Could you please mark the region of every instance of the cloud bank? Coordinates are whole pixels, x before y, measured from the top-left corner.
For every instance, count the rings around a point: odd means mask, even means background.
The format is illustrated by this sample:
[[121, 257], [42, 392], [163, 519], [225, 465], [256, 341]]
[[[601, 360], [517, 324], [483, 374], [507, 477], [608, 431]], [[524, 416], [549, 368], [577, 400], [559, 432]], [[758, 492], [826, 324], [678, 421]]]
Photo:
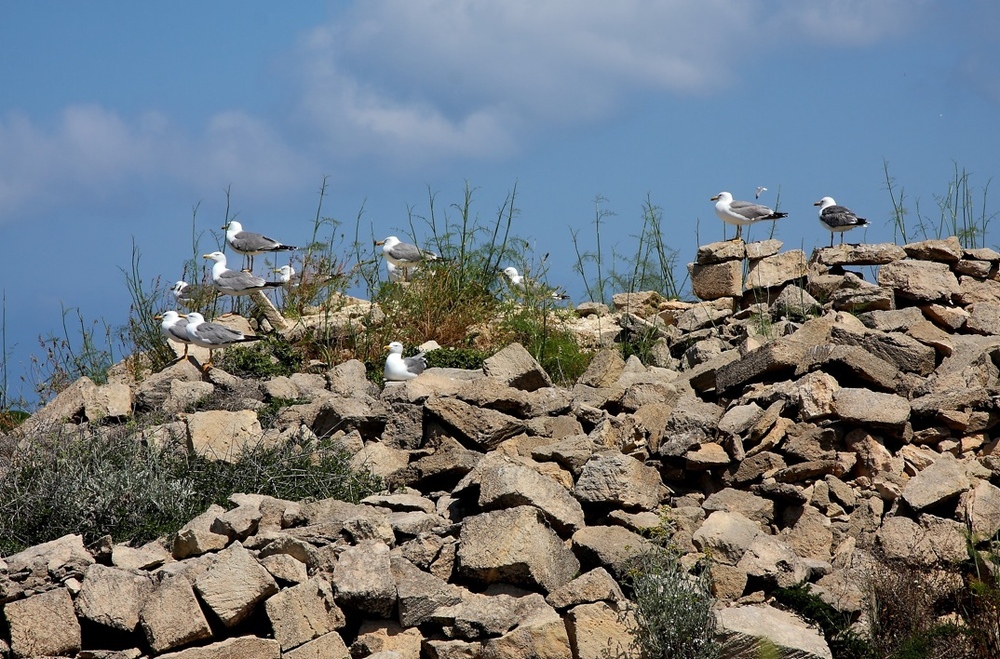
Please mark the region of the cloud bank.
[[54, 203], [63, 195], [99, 196], [113, 194], [136, 181], [169, 180], [200, 192], [233, 182], [260, 195], [280, 190], [320, 171], [361, 161], [387, 168], [409, 169], [449, 160], [505, 158], [539, 135], [608, 119], [640, 93], [711, 96], [730, 88], [747, 62], [777, 50], [812, 44], [826, 48], [858, 48], [901, 37], [918, 25], [926, 12], [927, 0], [829, 0], [806, 3], [795, 0], [622, 0], [611, 4], [602, 0], [507, 0], [495, 3], [443, 0], [369, 0], [354, 4], [301, 36], [280, 58], [291, 63], [282, 73], [291, 79], [271, 80], [275, 95], [291, 91], [290, 112], [258, 117], [238, 107], [204, 117], [202, 126], [177, 126], [163, 109], [125, 118], [113, 108], [93, 104], [69, 106], [49, 122], [15, 112], [0, 117], [0, 211], [9, 212], [31, 205]]

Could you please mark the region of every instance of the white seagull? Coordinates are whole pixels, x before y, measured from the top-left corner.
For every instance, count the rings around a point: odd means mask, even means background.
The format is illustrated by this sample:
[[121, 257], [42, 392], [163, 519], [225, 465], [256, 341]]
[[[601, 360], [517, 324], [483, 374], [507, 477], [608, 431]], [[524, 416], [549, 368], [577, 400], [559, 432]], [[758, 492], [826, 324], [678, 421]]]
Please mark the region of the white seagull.
[[[502, 269], [502, 274], [507, 276], [511, 286], [523, 293], [529, 284], [533, 288], [537, 288], [537, 284], [533, 280], [527, 279], [524, 275], [520, 275], [515, 267], [511, 266]], [[570, 296], [557, 290], [552, 290], [549, 295], [554, 299], [559, 300], [569, 300]]]
[[183, 280], [178, 280], [170, 290], [176, 302], [183, 307], [190, 309], [196, 308], [201, 305], [210, 303], [215, 297], [217, 293], [213, 287], [198, 285], [192, 285]]
[[832, 197], [826, 196], [813, 204], [820, 207], [819, 218], [821, 225], [831, 233], [830, 247], [833, 247], [833, 232], [840, 232], [840, 243], [843, 244], [844, 232], [856, 227], [865, 226], [869, 224], [867, 219], [859, 217], [853, 212], [844, 206], [838, 205]]
[[724, 191], [710, 198], [712, 201], [716, 201], [715, 208], [718, 217], [728, 224], [737, 226], [736, 236], [732, 240], [740, 240], [743, 226], [766, 220], [775, 220], [787, 217], [787, 213], [777, 212], [766, 206], [746, 201], [734, 201], [731, 193]]
[[188, 347], [191, 342], [185, 329], [189, 322], [175, 310], [169, 310], [161, 314], [154, 316], [154, 319], [161, 321], [161, 332], [166, 339], [179, 343], [184, 344], [184, 353], [182, 358], [188, 357]]
[[222, 227], [226, 232], [227, 243], [231, 246], [234, 251], [247, 257], [249, 264], [249, 270], [253, 270], [253, 256], [268, 252], [286, 251], [299, 249], [297, 247], [284, 244], [259, 233], [244, 231], [240, 222], [234, 220]]
[[381, 246], [384, 257], [388, 263], [403, 269], [403, 280], [407, 281], [409, 277], [409, 271], [425, 260], [434, 260], [440, 258], [436, 253], [418, 248], [416, 245], [401, 242], [397, 236], [389, 236], [383, 240], [374, 242], [376, 246]]
[[212, 366], [212, 351], [219, 348], [223, 348], [234, 344], [259, 340], [261, 337], [244, 335], [241, 331], [230, 328], [220, 324], [205, 321], [201, 313], [193, 312], [187, 315], [187, 323], [185, 331], [190, 342], [209, 349], [209, 361], [203, 366], [207, 368]]
[[214, 286], [220, 293], [235, 296], [247, 295], [255, 291], [282, 286], [282, 281], [275, 282], [267, 281], [248, 272], [231, 270], [227, 268], [227, 260], [225, 254], [217, 251], [209, 254], [204, 254], [203, 258], [212, 260], [214, 263], [212, 269], [212, 278]]
[[391, 342], [386, 348], [390, 351], [386, 359], [384, 369], [384, 380], [389, 381], [405, 381], [415, 378], [427, 368], [425, 353], [420, 353], [411, 357], [403, 357], [403, 345], [399, 342]]

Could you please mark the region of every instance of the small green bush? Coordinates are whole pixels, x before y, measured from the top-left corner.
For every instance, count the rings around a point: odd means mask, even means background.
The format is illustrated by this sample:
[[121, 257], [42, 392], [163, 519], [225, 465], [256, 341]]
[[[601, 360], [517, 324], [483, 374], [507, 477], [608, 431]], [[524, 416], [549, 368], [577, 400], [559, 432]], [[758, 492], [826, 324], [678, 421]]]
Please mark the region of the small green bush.
[[264, 379], [279, 376], [289, 376], [298, 371], [303, 360], [293, 344], [275, 335], [270, 335], [255, 343], [227, 350], [219, 363], [220, 368], [237, 377]]
[[151, 446], [141, 441], [138, 425], [126, 426], [104, 438], [62, 434], [50, 437], [37, 437], [20, 448], [4, 452], [0, 465], [0, 554], [7, 554], [72, 533], [81, 533], [88, 544], [109, 533], [115, 541], [140, 544], [175, 531], [214, 502], [223, 505], [233, 492], [258, 493], [289, 499], [333, 497], [355, 502], [381, 488], [379, 480], [366, 473], [356, 473], [349, 468], [349, 456], [324, 441], [302, 443], [290, 442], [274, 446], [250, 445], [235, 462], [213, 461], [192, 457], [177, 445]]
[[716, 623], [713, 611], [714, 598], [711, 591], [711, 576], [707, 565], [699, 565], [700, 570], [695, 574], [689, 573], [680, 562], [681, 552], [666, 544], [657, 543], [648, 551], [632, 559], [626, 572], [626, 585], [630, 591], [636, 627], [633, 631], [633, 650], [646, 659], [714, 659], [719, 656], [720, 648], [715, 636]]

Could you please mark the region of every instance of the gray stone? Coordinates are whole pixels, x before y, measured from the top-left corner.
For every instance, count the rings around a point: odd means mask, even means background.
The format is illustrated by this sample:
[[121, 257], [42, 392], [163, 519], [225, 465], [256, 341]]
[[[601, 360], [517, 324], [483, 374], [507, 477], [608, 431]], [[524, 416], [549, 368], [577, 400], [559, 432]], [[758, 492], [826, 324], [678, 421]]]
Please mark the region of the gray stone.
[[498, 377], [514, 388], [529, 391], [552, 386], [552, 382], [549, 376], [541, 366], [520, 343], [512, 343], [484, 361], [483, 370], [487, 376]]
[[139, 613], [154, 587], [152, 582], [147, 575], [138, 574], [97, 564], [88, 567], [79, 595], [75, 601], [79, 617], [111, 629], [123, 632], [133, 632], [139, 624]]
[[599, 567], [585, 573], [552, 592], [545, 600], [553, 607], [560, 610], [583, 604], [603, 601], [615, 603], [624, 601], [625, 597], [619, 585], [606, 569]]
[[396, 584], [398, 601], [398, 619], [401, 627], [413, 627], [422, 624], [432, 616], [437, 609], [453, 605], [462, 601], [463, 591], [460, 587], [450, 585], [446, 581], [420, 569], [403, 558], [393, 557], [391, 561], [392, 576]]
[[485, 583], [506, 582], [538, 586], [549, 592], [568, 582], [579, 569], [579, 561], [559, 538], [545, 523], [538, 509], [527, 505], [469, 517], [463, 522], [457, 556], [459, 572], [463, 575]]
[[159, 654], [194, 642], [211, 638], [212, 634], [211, 629], [199, 605], [189, 580], [182, 576], [164, 578], [149, 596], [139, 615], [140, 623], [148, 643], [154, 653]]
[[701, 300], [715, 300], [721, 298], [730, 298], [742, 296], [742, 262], [738, 260], [730, 260], [721, 262], [706, 264], [693, 263], [688, 265], [688, 269], [693, 293]]
[[357, 545], [346, 548], [340, 555], [334, 569], [332, 582], [335, 588], [337, 603], [346, 609], [361, 611], [383, 617], [389, 617], [396, 602], [396, 586], [392, 577], [389, 547], [382, 542], [374, 541], [366, 541]]
[[910, 406], [906, 398], [893, 394], [876, 392], [866, 389], [844, 387], [834, 393], [834, 411], [844, 421], [864, 426], [868, 425], [886, 429], [901, 429], [910, 417]]
[[794, 614], [766, 606], [739, 606], [720, 609], [716, 616], [719, 633], [723, 646], [723, 657], [752, 657], [757, 655], [764, 642], [774, 648], [780, 657], [791, 659], [832, 659], [831, 651], [819, 630], [810, 626]]
[[630, 510], [651, 510], [657, 507], [667, 492], [657, 469], [646, 465], [632, 457], [615, 452], [595, 454], [584, 466], [574, 489], [574, 497], [586, 503], [612, 505]]
[[539, 509], [557, 532], [570, 534], [585, 524], [583, 509], [578, 501], [561, 485], [551, 478], [542, 475], [535, 470], [507, 460], [497, 460], [485, 459], [476, 470], [480, 487], [479, 504], [485, 511], [529, 505]]
[[714, 560], [731, 565], [737, 564], [755, 538], [763, 532], [758, 524], [740, 513], [717, 511], [710, 514], [693, 535], [694, 544], [700, 551], [711, 551]]
[[940, 458], [908, 481], [902, 492], [903, 499], [916, 511], [957, 496], [972, 487], [964, 465], [949, 454], [943, 454]]
[[284, 652], [343, 627], [346, 621], [344, 615], [335, 603], [332, 588], [326, 580], [321, 578], [313, 578], [306, 582], [281, 591], [268, 599], [265, 603], [265, 610], [275, 638]]
[[246, 618], [253, 610], [255, 606], [278, 591], [278, 587], [272, 576], [266, 570], [239, 542], [235, 542], [226, 549], [216, 555], [211, 565], [194, 583], [194, 588], [207, 607], [228, 627], [232, 627]]
[[73, 601], [68, 590], [64, 588], [58, 588], [23, 599], [6, 603], [3, 607], [9, 633], [11, 651], [15, 657], [40, 657], [45, 656], [72, 655], [80, 651], [82, 642], [80, 625], [75, 614]]
[[622, 579], [625, 575], [631, 560], [640, 554], [650, 549], [652, 545], [647, 539], [620, 526], [610, 526], [590, 525], [576, 532], [573, 536], [573, 544], [584, 568], [589, 569], [604, 568], [617, 579]]
[[493, 410], [477, 408], [467, 403], [453, 398], [431, 397], [425, 403], [425, 411], [448, 427], [454, 429], [460, 437], [473, 445], [475, 449], [488, 450], [496, 448], [502, 441], [523, 432], [524, 423], [514, 417]]
[[159, 655], [159, 659], [280, 659], [282, 655], [279, 643], [272, 639], [261, 638], [254, 636], [238, 636], [213, 643], [205, 646], [195, 647]]

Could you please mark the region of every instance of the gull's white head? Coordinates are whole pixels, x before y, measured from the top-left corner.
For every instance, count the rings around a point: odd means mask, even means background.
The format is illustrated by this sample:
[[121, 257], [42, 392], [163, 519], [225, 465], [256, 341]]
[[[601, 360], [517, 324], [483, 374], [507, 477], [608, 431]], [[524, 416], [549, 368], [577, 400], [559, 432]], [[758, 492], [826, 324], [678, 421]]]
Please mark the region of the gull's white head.
[[279, 274], [279, 278], [283, 283], [287, 283], [291, 281], [292, 277], [296, 274], [294, 268], [290, 265], [284, 265], [279, 268], [273, 270], [273, 272]]
[[211, 253], [203, 255], [203, 258], [212, 260], [215, 264], [220, 264], [225, 268], [227, 261], [226, 255], [220, 251], [216, 251]]
[[197, 312], [191, 312], [186, 315], [188, 322], [188, 326], [196, 326], [206, 321], [203, 316], [203, 315]]
[[710, 198], [711, 201], [715, 201], [726, 204], [733, 201], [733, 196], [728, 191], [723, 191]]
[[243, 229], [241, 223], [235, 220], [233, 220], [221, 228], [227, 231], [227, 234], [233, 234], [240, 233]]
[[171, 289], [171, 292], [176, 296], [180, 294], [184, 289], [188, 287], [188, 283], [182, 280], [175, 282], [175, 283]]
[[826, 208], [837, 204], [832, 197], [826, 196], [821, 199], [813, 204], [815, 206], [819, 206], [821, 211]]
[[395, 341], [390, 343], [386, 347], [390, 354], [395, 354], [402, 355], [404, 349], [402, 343]]
[[161, 319], [164, 326], [171, 326], [181, 319], [181, 315], [177, 311], [173, 310], [168, 310], [159, 315], [154, 318]]
[[397, 237], [392, 234], [381, 241], [376, 241], [375, 244], [377, 246], [382, 246], [383, 251], [387, 251], [396, 245], [400, 244], [401, 240]]
[[513, 280], [519, 276], [519, 274], [516, 268], [510, 266], [503, 269], [503, 273], [512, 280]]

